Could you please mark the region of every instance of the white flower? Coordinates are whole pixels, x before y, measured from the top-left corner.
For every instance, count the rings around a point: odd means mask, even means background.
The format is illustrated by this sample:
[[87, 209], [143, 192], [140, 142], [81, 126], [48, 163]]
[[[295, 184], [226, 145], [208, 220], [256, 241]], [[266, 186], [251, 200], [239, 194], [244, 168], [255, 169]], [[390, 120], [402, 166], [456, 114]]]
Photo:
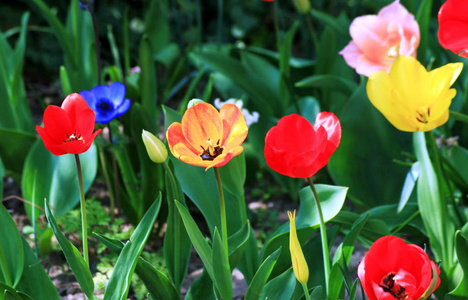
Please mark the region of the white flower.
[[244, 116], [246, 123], [246, 124], [249, 128], [251, 124], [256, 123], [257, 123], [259, 118], [259, 114], [258, 112], [254, 112], [250, 113], [247, 109], [243, 108], [243, 101], [240, 99], [231, 98], [225, 101], [226, 102], [221, 101], [218, 97], [214, 101], [214, 105], [219, 111], [224, 104], [228, 103], [236, 105], [242, 112]]

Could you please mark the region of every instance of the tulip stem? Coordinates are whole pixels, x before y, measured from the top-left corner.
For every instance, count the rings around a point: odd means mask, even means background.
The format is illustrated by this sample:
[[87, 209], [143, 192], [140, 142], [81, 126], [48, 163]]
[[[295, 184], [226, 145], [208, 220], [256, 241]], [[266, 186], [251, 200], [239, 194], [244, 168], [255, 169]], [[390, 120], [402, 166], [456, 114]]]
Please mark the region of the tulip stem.
[[435, 137], [433, 131], [428, 132], [428, 138], [431, 149], [433, 153], [433, 157], [434, 161], [433, 163], [437, 177], [437, 181], [439, 186], [439, 190], [441, 199], [445, 201], [445, 197], [443, 192], [443, 188], [442, 179], [443, 177], [445, 179], [445, 183], [450, 193], [449, 198], [452, 205], [456, 214], [460, 224], [465, 224], [466, 222], [464, 218], [458, 209], [458, 205], [455, 201], [451, 187], [447, 180], [446, 176], [441, 163], [439, 151], [435, 141]]
[[80, 162], [79, 154], [75, 154], [75, 158], [77, 169], [79, 185], [80, 193], [80, 205], [81, 209], [82, 227], [83, 252], [83, 256], [86, 264], [89, 268], [89, 260], [87, 230], [87, 224], [86, 207], [83, 181], [82, 170]]
[[302, 285], [304, 292], [305, 298], [306, 300], [310, 300], [311, 299], [309, 293], [308, 288], [306, 283], [302, 283]]
[[325, 276], [326, 294], [328, 296], [329, 286], [328, 288], [331, 270], [330, 266], [328, 245], [326, 228], [321, 207], [318, 195], [314, 185], [312, 177], [310, 177], [306, 180], [308, 180], [310, 186], [313, 193], [316, 206], [319, 217], [320, 223], [320, 229], [322, 245], [323, 260]]
[[222, 237], [226, 254], [230, 254], [228, 252], [228, 243], [227, 224], [226, 215], [225, 202], [222, 184], [221, 177], [219, 173], [218, 167], [214, 167], [214, 171], [215, 173], [218, 190], [220, 203], [221, 226], [222, 236]]

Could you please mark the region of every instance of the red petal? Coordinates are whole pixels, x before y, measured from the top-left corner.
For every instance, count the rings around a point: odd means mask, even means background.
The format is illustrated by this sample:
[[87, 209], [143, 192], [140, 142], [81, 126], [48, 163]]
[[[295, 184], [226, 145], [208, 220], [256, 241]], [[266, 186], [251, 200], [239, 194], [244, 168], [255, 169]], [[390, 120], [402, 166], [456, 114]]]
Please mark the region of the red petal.
[[69, 135], [73, 134], [74, 129], [71, 122], [68, 114], [61, 108], [57, 106], [53, 105], [49, 105], [45, 110], [43, 118], [44, 126], [45, 130], [51, 139], [56, 143], [61, 143], [65, 140], [68, 139]]
[[[444, 47], [452, 51], [457, 54], [468, 49], [468, 17], [467, 19], [468, 11], [468, 2], [465, 0], [447, 0], [441, 7], [438, 14], [439, 26], [439, 30], [438, 35], [440, 44]], [[466, 56], [466, 52], [464, 52], [460, 55]]]
[[86, 109], [81, 111], [76, 120], [76, 125], [77, 133], [81, 134], [81, 135], [85, 141], [92, 135], [95, 127], [95, 114], [93, 110], [89, 109]]
[[63, 142], [58, 144], [49, 136], [45, 129], [39, 126], [36, 126], [36, 129], [42, 140], [46, 149], [50, 151], [53, 154], [58, 156], [60, 155], [67, 154], [67, 152], [63, 151], [62, 146]]
[[77, 123], [76, 122], [80, 117], [81, 112], [86, 109], [90, 109], [84, 98], [77, 93], [73, 93], [73, 94], [68, 95], [63, 102], [61, 106], [61, 108], [67, 112], [70, 118], [72, 126], [73, 126]]

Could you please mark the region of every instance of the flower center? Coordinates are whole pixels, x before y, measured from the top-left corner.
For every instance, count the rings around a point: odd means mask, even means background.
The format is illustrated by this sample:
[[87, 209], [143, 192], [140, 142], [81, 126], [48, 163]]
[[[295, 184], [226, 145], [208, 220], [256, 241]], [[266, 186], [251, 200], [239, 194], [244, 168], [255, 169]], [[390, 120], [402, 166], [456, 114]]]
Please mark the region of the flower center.
[[431, 112], [429, 107], [425, 106], [422, 107], [421, 106], [417, 112], [416, 111], [417, 116], [416, 117], [417, 121], [421, 123], [426, 124], [430, 121], [428, 121]]
[[388, 50], [387, 55], [391, 58], [395, 60], [399, 53], [399, 46], [398, 44], [393, 46]]
[[219, 146], [219, 144], [220, 140], [217, 141], [216, 146], [213, 146], [213, 144], [210, 138], [206, 141], [206, 142], [208, 146], [205, 149], [204, 147], [200, 145], [203, 151], [201, 155], [200, 153], [200, 157], [204, 160], [213, 161], [216, 157], [222, 154], [223, 150], [223, 148]]
[[395, 275], [394, 273], [390, 273], [384, 277], [381, 282], [380, 287], [382, 287], [384, 291], [391, 294], [395, 299], [402, 300], [407, 299], [408, 295], [405, 288], [399, 284], [396, 280], [394, 280]]
[[67, 142], [77, 141], [78, 140], [82, 140], [84, 144], [85, 142], [82, 136], [80, 135], [82, 134], [77, 134], [76, 129], [75, 129], [73, 133], [70, 135], [67, 134], [67, 136], [68, 138], [64, 140], [65, 144]]
[[97, 100], [96, 106], [97, 110], [104, 113], [112, 112], [114, 110], [114, 106], [112, 102], [107, 98], [101, 98]]

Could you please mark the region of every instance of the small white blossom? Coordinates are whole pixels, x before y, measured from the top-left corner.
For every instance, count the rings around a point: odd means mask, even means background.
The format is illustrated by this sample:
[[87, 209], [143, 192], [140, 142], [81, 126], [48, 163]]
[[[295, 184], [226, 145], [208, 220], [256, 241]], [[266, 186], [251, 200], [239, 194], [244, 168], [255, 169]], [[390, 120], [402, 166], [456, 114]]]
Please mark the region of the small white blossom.
[[214, 101], [214, 105], [219, 111], [224, 104], [228, 103], [236, 105], [239, 109], [241, 109], [242, 113], [244, 116], [246, 123], [246, 124], [249, 128], [251, 124], [256, 123], [257, 123], [259, 118], [259, 114], [258, 112], [254, 112], [250, 113], [247, 109], [243, 108], [243, 101], [240, 99], [231, 98], [225, 101], [226, 102], [221, 101], [218, 97]]

